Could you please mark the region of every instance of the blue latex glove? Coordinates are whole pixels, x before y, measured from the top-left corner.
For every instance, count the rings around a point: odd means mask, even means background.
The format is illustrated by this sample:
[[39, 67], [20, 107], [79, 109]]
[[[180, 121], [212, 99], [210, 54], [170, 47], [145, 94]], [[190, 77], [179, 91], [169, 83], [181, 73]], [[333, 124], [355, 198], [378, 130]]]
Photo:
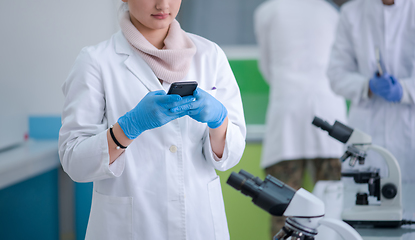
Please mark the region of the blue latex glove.
[[[147, 130], [159, 127], [173, 120], [186, 115], [186, 110], [177, 110], [177, 106], [185, 105], [196, 100], [193, 96], [182, 97], [178, 95], [166, 95], [165, 91], [160, 90], [158, 91], [150, 92], [137, 104], [135, 108], [128, 112], [123, 116], [118, 119], [118, 123], [126, 135], [130, 139], [134, 139], [146, 130]], [[176, 111], [172, 112], [171, 108], [176, 108]]]
[[385, 73], [381, 76], [378, 75], [378, 73], [375, 73], [371, 80], [370, 78], [369, 84], [369, 88], [373, 93], [382, 97], [388, 101], [393, 102], [399, 102], [401, 99], [403, 94], [403, 90], [401, 85], [394, 76], [390, 75], [387, 73]]
[[205, 123], [211, 128], [216, 128], [222, 125], [227, 115], [227, 110], [222, 103], [208, 93], [198, 87], [193, 93], [193, 95], [197, 100], [187, 105], [180, 106], [176, 108], [172, 108], [171, 110], [180, 112], [184, 110], [188, 110], [187, 113], [190, 117], [200, 122]]

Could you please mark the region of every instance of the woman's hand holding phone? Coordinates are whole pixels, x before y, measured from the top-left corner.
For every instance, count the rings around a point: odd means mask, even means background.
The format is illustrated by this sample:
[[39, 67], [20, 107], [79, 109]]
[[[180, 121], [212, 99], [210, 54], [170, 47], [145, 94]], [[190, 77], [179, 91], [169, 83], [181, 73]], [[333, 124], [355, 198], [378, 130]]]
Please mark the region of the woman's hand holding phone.
[[[163, 89], [158, 91], [150, 92], [137, 104], [135, 108], [128, 112], [123, 116], [118, 119], [118, 123], [127, 137], [130, 139], [134, 139], [142, 133], [147, 130], [162, 126], [167, 123], [173, 120], [181, 117], [187, 115], [187, 107], [183, 108], [177, 106], [185, 106], [194, 101], [196, 99], [192, 96], [182, 97], [178, 95], [167, 95]], [[175, 111], [171, 111], [171, 109], [176, 109]]]
[[195, 120], [203, 123], [207, 123], [210, 128], [218, 128], [223, 122], [227, 115], [227, 110], [218, 100], [203, 90], [197, 87], [197, 82], [187, 82], [183, 83], [178, 83], [171, 87], [168, 94], [161, 90], [148, 93], [136, 106], [136, 107], [118, 119], [118, 123], [126, 135], [130, 139], [134, 139], [144, 131], [162, 126], [171, 121], [184, 116], [188, 115]]
[[210, 128], [216, 128], [222, 125], [227, 115], [227, 110], [222, 103], [208, 93], [198, 87], [193, 93], [193, 97], [195, 98], [195, 101], [181, 106], [176, 107], [171, 109], [172, 112], [180, 112], [187, 111], [187, 115], [196, 120], [203, 123], [207, 123]]

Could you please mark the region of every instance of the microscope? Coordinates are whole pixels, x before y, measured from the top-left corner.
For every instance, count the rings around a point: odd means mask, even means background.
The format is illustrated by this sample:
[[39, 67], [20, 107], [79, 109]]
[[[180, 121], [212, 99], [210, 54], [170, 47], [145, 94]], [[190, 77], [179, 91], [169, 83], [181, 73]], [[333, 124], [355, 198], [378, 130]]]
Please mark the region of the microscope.
[[281, 240], [291, 238], [291, 240], [313, 240], [318, 233], [317, 229], [321, 224], [335, 230], [344, 240], [362, 240], [362, 237], [349, 225], [337, 219], [324, 218], [325, 214], [325, 207], [323, 202], [315, 196], [302, 188], [297, 191], [270, 175], [266, 176], [264, 181], [241, 169], [239, 173], [232, 172], [227, 181], [228, 184], [243, 194], [252, 198], [252, 202], [264, 210], [275, 216], [286, 216], [287, 218], [284, 226], [273, 238], [273, 240]]
[[[394, 228], [399, 227], [406, 222], [403, 219], [402, 196], [401, 173], [399, 164], [394, 156], [387, 150], [381, 147], [372, 144], [372, 140], [370, 136], [356, 129], [353, 129], [337, 121], [332, 125], [315, 116], [312, 124], [328, 132], [328, 134], [346, 145], [347, 149], [340, 159], [343, 162], [349, 159], [349, 166], [354, 167], [356, 163], [364, 165], [368, 150], [373, 150], [379, 153], [387, 164], [389, 172], [387, 177], [381, 178], [379, 174], [379, 169], [373, 168], [368, 168], [364, 170], [356, 170], [342, 171], [342, 177], [352, 177], [356, 184], [368, 184], [368, 192], [356, 192], [356, 201], [353, 207], [343, 210], [342, 215], [342, 219], [347, 223], [354, 227], [371, 227]], [[369, 195], [376, 200], [372, 204], [368, 199]]]

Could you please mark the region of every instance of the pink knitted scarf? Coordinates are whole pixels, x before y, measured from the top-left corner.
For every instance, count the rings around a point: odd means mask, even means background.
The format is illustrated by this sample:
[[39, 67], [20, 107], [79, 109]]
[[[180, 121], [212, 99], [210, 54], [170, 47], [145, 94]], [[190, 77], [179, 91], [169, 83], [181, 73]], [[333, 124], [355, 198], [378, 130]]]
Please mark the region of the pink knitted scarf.
[[120, 21], [121, 30], [128, 41], [138, 52], [143, 59], [150, 67], [159, 79], [171, 83], [182, 80], [187, 74], [189, 70], [193, 56], [196, 52], [196, 48], [194, 44], [187, 35], [181, 28], [179, 23], [175, 20], [170, 24], [169, 32], [164, 41], [164, 49], [158, 49], [149, 42], [135, 27], [131, 22], [128, 10], [121, 18]]

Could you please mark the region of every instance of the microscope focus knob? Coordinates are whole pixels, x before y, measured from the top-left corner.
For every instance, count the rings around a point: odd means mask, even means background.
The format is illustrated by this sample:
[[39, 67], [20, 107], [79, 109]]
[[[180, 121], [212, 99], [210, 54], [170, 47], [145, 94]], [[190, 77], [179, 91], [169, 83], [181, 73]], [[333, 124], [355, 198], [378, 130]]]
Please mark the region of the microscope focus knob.
[[395, 185], [391, 183], [387, 183], [389, 184], [385, 184], [382, 188], [382, 194], [386, 199], [390, 199], [394, 198], [397, 194], [397, 189]]

